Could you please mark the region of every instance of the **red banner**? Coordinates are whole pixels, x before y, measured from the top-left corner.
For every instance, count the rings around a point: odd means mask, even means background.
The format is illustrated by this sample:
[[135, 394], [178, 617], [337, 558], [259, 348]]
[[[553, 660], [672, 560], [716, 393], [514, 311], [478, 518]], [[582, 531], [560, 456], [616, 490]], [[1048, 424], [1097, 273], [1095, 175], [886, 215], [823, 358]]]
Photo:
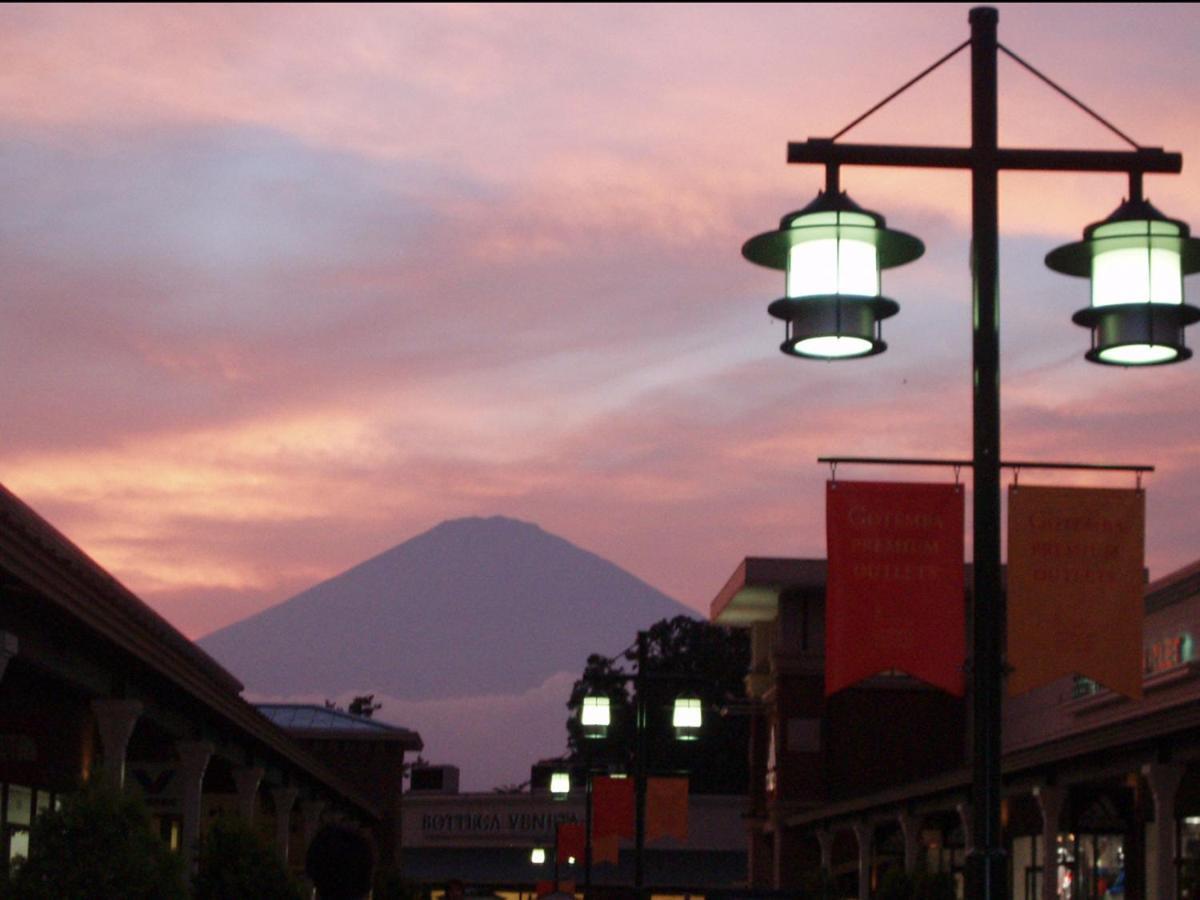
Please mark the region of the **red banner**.
[[963, 494], [960, 486], [911, 483], [840, 482], [827, 483], [827, 515], [826, 666], [825, 691], [827, 696], [886, 670], [899, 670], [959, 697], [964, 694], [965, 616], [963, 541]]
[[1015, 695], [1071, 674], [1086, 676], [1115, 691], [1139, 699], [1142, 693], [1142, 627], [1144, 615], [1144, 493], [1138, 490], [1033, 487], [1021, 486], [1009, 490], [1008, 586], [1008, 661], [1013, 667], [1008, 690]]
[[559, 863], [569, 863], [571, 859], [580, 860], [585, 856], [585, 826], [581, 823], [559, 823], [557, 827], [556, 846], [556, 856]]
[[598, 776], [593, 779], [593, 833], [595, 837], [615, 836], [633, 838], [635, 831], [635, 808], [634, 785], [632, 778], [616, 778], [605, 776]]

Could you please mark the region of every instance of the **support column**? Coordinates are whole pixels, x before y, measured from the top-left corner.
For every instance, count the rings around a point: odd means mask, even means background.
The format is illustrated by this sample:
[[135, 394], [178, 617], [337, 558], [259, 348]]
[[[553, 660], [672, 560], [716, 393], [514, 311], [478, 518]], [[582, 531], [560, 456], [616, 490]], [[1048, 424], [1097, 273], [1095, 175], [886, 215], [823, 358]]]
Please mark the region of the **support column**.
[[180, 761], [178, 772], [181, 795], [182, 818], [181, 833], [182, 852], [190, 870], [196, 862], [202, 817], [202, 791], [203, 777], [214, 750], [213, 744], [206, 741], [177, 741], [176, 751]]
[[0, 631], [0, 681], [2, 681], [9, 661], [18, 654], [19, 644], [16, 636], [8, 632]]
[[799, 876], [798, 853], [798, 844], [802, 835], [797, 829], [787, 827], [782, 816], [773, 816], [774, 828], [773, 855], [773, 886], [775, 890], [789, 890], [798, 887]]
[[109, 785], [119, 790], [123, 789], [127, 747], [137, 720], [143, 712], [143, 704], [138, 700], [107, 698], [92, 699], [91, 708], [97, 723], [103, 758], [103, 776]]
[[832, 859], [834, 839], [834, 833], [825, 829], [816, 832], [816, 837], [818, 841], [820, 849], [820, 865], [823, 875], [832, 876]]
[[291, 812], [299, 791], [294, 787], [275, 787], [270, 791], [275, 809], [275, 834], [276, 846], [286, 867], [288, 860]]
[[865, 823], [859, 823], [854, 826], [854, 831], [858, 844], [859, 855], [858, 888], [858, 900], [870, 900], [870, 890], [873, 826]]
[[1154, 800], [1154, 859], [1148, 861], [1148, 868], [1153, 870], [1155, 875], [1156, 895], [1163, 898], [1173, 898], [1177, 896], [1177, 875], [1175, 866], [1177, 833], [1175, 817], [1175, 799], [1186, 767], [1178, 764], [1153, 763], [1142, 767], [1142, 773], [1148, 784]]
[[247, 822], [253, 823], [257, 806], [257, 794], [258, 788], [264, 774], [264, 768], [245, 766], [233, 769], [232, 774], [237, 790], [239, 815]]
[[897, 819], [902, 830], [904, 841], [904, 863], [906, 873], [911, 875], [916, 871], [920, 846], [920, 831], [921, 819], [907, 811], [903, 811], [898, 814]]
[[306, 800], [301, 802], [301, 811], [303, 823], [303, 851], [305, 855], [321, 824], [322, 817], [325, 807], [325, 802], [318, 800]]
[[960, 819], [964, 837], [964, 855], [969, 854], [974, 847], [972, 826], [973, 822], [973, 815], [970, 803], [959, 803], [955, 807]]
[[1061, 813], [1066, 797], [1066, 790], [1062, 786], [1036, 786], [1034, 793], [1042, 813], [1043, 823], [1041, 842], [1038, 856], [1041, 862], [1042, 872], [1040, 897], [1053, 898], [1058, 896], [1057, 876], [1058, 872], [1057, 839], [1060, 825]]

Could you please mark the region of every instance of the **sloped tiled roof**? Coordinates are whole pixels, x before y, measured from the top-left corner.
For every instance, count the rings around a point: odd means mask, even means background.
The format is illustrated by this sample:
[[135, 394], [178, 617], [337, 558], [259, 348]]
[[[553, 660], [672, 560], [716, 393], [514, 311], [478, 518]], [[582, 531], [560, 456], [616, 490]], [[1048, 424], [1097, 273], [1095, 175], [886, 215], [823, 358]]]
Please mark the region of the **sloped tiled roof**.
[[319, 733], [334, 736], [374, 737], [379, 739], [403, 741], [410, 745], [411, 749], [419, 750], [424, 748], [419, 733], [373, 719], [314, 704], [256, 704], [256, 708], [273, 723], [286, 731], [310, 734]]

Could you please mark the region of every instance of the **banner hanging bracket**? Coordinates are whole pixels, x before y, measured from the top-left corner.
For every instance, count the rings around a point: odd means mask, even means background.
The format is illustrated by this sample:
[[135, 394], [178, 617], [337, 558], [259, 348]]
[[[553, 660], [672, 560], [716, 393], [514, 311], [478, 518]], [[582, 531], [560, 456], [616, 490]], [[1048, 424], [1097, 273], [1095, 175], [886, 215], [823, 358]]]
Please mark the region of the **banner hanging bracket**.
[[[829, 464], [834, 474], [838, 464], [934, 467], [949, 467], [955, 470], [956, 483], [962, 469], [974, 469], [972, 460], [913, 458], [831, 456], [822, 456], [817, 459], [818, 463]], [[1017, 483], [1020, 469], [1109, 471], [1135, 473], [1139, 490], [1144, 473], [1152, 473], [1156, 469], [1153, 465], [1103, 464], [1068, 462], [1044, 462], [1021, 460], [1017, 461], [1001, 461], [1000, 467], [1014, 470], [1014, 487]]]

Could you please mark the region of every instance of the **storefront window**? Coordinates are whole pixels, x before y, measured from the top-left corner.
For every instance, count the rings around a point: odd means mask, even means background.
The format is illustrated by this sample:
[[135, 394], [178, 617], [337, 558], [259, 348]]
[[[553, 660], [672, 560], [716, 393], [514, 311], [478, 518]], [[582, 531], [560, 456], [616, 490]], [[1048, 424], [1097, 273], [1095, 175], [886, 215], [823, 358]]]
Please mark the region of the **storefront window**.
[[6, 823], [10, 825], [20, 825], [27, 826], [31, 824], [33, 807], [33, 790], [27, 786], [9, 785], [7, 790]]
[[1125, 896], [1124, 843], [1121, 834], [1069, 834], [1058, 836], [1058, 900], [1119, 900]]
[[6, 785], [0, 784], [0, 871], [7, 865], [11, 871], [11, 861], [19, 857], [27, 857], [29, 852], [30, 828], [34, 817], [50, 809], [59, 801], [51, 792], [26, 786], [10, 784]]
[[1190, 816], [1178, 822], [1179, 836], [1177, 845], [1178, 849], [1178, 886], [1180, 900], [1200, 900], [1200, 817]]

